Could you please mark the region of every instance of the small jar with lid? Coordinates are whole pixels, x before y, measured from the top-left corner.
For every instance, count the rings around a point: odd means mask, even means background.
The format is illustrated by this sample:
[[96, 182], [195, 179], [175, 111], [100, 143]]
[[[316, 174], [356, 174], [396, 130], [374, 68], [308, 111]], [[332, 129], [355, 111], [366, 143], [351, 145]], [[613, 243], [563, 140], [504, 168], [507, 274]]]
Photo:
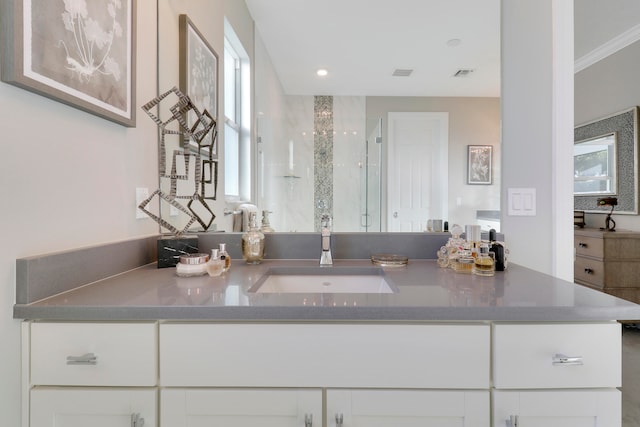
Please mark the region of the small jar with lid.
[[176, 274], [181, 277], [186, 277], [199, 276], [207, 274], [206, 264], [209, 259], [209, 255], [201, 253], [195, 253], [191, 254], [184, 254], [179, 257], [179, 262], [176, 266]]

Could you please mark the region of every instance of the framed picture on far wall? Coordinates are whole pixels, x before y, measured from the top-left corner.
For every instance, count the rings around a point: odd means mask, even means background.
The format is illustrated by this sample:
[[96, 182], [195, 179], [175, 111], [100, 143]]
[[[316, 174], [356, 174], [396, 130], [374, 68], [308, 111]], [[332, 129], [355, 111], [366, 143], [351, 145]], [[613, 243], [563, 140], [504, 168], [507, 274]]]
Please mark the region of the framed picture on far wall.
[[480, 146], [478, 145], [468, 145], [468, 165], [467, 184], [476, 185], [488, 185], [492, 184], [492, 153], [493, 147], [489, 145]]
[[2, 28], [6, 41], [1, 62], [3, 81], [61, 102], [128, 127], [134, 127], [136, 123], [135, 83], [136, 79], [136, 0], [86, 0], [64, 1], [38, 0], [12, 0], [3, 2]]

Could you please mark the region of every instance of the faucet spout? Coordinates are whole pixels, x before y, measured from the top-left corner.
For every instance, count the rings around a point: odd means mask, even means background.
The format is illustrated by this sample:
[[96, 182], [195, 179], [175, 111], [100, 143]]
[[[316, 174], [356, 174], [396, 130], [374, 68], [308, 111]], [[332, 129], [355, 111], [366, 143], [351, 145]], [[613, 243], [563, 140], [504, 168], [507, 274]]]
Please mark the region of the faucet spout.
[[321, 222], [321, 247], [322, 249], [320, 261], [320, 265], [333, 265], [331, 250], [331, 239], [330, 222], [330, 218], [328, 214], [323, 214]]

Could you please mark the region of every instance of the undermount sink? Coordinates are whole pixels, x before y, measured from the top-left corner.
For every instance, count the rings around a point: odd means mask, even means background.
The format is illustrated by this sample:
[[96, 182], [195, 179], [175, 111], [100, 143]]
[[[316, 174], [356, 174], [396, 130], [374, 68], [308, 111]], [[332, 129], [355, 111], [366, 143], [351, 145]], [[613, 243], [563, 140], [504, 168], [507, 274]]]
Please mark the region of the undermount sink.
[[382, 268], [354, 267], [275, 267], [269, 269], [248, 291], [255, 293], [373, 293], [377, 294], [386, 293], [396, 293], [396, 288], [387, 279]]

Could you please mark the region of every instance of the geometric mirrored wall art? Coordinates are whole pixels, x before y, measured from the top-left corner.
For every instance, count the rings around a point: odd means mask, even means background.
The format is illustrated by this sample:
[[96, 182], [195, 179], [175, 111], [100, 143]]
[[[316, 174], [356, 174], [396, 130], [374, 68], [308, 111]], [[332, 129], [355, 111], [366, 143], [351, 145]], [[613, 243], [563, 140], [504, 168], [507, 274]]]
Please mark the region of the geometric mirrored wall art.
[[[217, 122], [206, 109], [202, 111], [198, 110], [188, 97], [175, 87], [174, 87], [145, 104], [142, 108], [159, 128], [159, 146], [158, 165], [161, 188], [169, 188], [169, 192], [163, 192], [160, 188], [138, 207], [164, 228], [176, 236], [183, 235], [193, 224], [198, 223], [206, 232], [214, 221], [215, 215], [208, 205], [206, 200], [216, 200], [218, 176], [217, 157]], [[167, 203], [188, 217], [186, 226], [177, 227], [171, 220], [149, 212], [147, 205], [157, 195], [161, 203]], [[161, 119], [160, 111], [169, 115], [165, 120]], [[183, 206], [182, 200], [187, 201]]]

